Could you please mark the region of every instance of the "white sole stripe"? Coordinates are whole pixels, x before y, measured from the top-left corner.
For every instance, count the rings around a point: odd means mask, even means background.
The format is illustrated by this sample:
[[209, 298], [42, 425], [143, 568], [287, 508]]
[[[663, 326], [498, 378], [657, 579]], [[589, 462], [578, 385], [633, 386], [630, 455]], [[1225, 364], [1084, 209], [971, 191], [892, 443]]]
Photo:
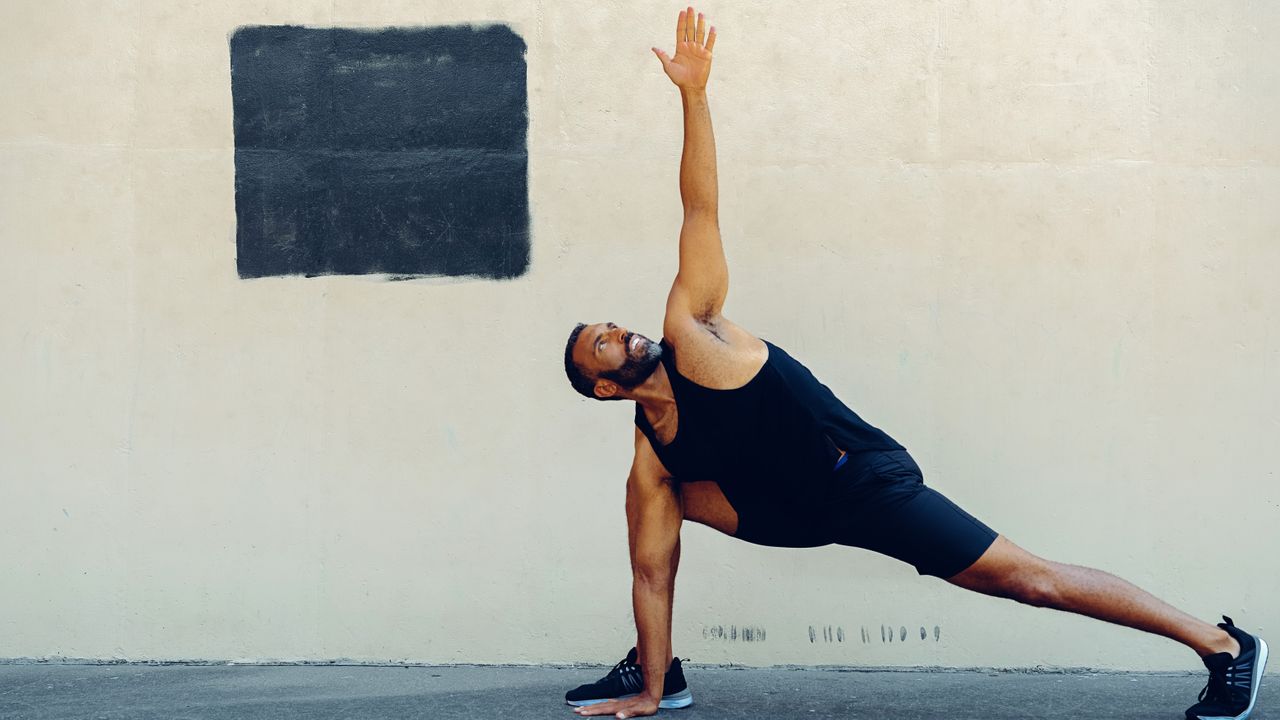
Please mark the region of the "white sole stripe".
[[[692, 693], [687, 688], [677, 693], [663, 696], [659, 704], [659, 709], [676, 709], [688, 707], [693, 704]], [[566, 704], [573, 706], [589, 706], [615, 699], [621, 700], [637, 697], [638, 693], [619, 696], [615, 698], [607, 698], [577, 701], [566, 701]]]

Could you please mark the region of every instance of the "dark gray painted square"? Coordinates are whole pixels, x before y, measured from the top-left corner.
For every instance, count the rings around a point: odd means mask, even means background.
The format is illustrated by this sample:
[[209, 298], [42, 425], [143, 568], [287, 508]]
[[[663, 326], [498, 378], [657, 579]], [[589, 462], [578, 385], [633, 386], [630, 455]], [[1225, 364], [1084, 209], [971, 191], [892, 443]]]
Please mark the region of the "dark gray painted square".
[[526, 272], [529, 262], [529, 222], [527, 187], [527, 111], [525, 42], [506, 26], [359, 30], [250, 25], [236, 30], [230, 41], [236, 172], [237, 266], [240, 277], [386, 273], [398, 276], [438, 275], [513, 278]]

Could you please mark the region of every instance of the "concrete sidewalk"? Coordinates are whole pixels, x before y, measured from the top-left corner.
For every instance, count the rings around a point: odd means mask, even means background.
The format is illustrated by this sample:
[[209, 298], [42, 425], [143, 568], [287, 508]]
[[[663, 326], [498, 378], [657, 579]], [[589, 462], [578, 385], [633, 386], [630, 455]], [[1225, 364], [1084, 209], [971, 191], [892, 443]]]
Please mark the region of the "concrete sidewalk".
[[[7, 720], [152, 720], [258, 718], [274, 720], [336, 720], [422, 718], [437, 720], [500, 718], [564, 719], [577, 717], [562, 701], [566, 689], [602, 676], [607, 667], [463, 667], [99, 665], [0, 664], [0, 718]], [[783, 720], [924, 718], [998, 720], [1112, 718], [1119, 720], [1179, 720], [1204, 684], [1205, 677], [1182, 674], [1060, 674], [1001, 672], [860, 671], [819, 668], [729, 668], [686, 665], [686, 674], [696, 703], [689, 709], [660, 711], [657, 717], [678, 720], [761, 718]], [[1265, 684], [1253, 719], [1280, 718], [1276, 697], [1268, 695]]]

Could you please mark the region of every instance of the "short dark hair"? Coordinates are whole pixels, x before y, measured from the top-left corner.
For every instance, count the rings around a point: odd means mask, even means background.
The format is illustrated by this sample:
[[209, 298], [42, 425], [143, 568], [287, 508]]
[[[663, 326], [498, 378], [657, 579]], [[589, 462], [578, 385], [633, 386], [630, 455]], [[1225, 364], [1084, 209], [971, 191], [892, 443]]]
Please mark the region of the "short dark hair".
[[582, 395], [591, 399], [600, 399], [594, 394], [595, 381], [584, 373], [573, 359], [573, 349], [580, 335], [587, 325], [583, 323], [578, 323], [569, 335], [565, 350], [565, 372], [573, 388]]

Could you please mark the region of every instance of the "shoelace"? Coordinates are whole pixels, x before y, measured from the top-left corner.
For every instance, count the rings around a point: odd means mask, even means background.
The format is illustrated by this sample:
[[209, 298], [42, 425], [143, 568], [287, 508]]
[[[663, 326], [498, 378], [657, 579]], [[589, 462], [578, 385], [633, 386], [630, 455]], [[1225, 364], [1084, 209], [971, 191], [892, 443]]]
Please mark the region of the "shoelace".
[[630, 665], [627, 658], [625, 658], [620, 661], [602, 678], [599, 680], [602, 682], [606, 681], [610, 678], [620, 674], [624, 668]]
[[1199, 693], [1198, 700], [1201, 702], [1208, 700], [1215, 702], [1221, 699], [1225, 695], [1226, 675], [1211, 671], [1209, 679], [1206, 685]]
[[640, 692], [643, 687], [643, 680], [640, 666], [623, 658], [602, 681], [606, 681], [611, 677], [616, 677], [625, 692]]
[[1251, 663], [1232, 665], [1222, 671], [1211, 671], [1209, 681], [1201, 691], [1198, 700], [1203, 701], [1234, 703], [1249, 698], [1249, 687], [1252, 679], [1251, 668]]

